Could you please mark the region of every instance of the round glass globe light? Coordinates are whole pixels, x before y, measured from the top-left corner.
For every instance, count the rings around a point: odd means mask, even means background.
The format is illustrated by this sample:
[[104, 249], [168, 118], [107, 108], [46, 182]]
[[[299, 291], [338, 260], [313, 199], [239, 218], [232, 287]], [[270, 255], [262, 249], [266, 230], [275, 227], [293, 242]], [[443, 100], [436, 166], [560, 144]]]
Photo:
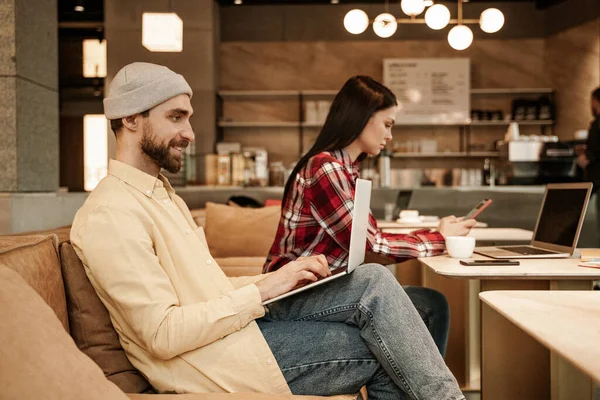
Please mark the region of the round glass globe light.
[[495, 8], [488, 8], [481, 13], [480, 20], [480, 26], [483, 31], [487, 33], [494, 33], [499, 31], [503, 27], [505, 20], [503, 13], [499, 10]]
[[448, 24], [451, 17], [449, 9], [445, 6], [441, 4], [435, 4], [428, 9], [425, 14], [425, 21], [428, 27], [435, 30], [439, 30], [445, 28]]
[[368, 27], [369, 23], [369, 19], [366, 13], [359, 9], [353, 9], [346, 14], [343, 21], [345, 29], [352, 34], [360, 34], [364, 32]]
[[401, 8], [404, 13], [409, 16], [416, 16], [422, 13], [425, 8], [425, 4], [424, 0], [401, 0]]
[[382, 13], [376, 17], [373, 23], [373, 30], [379, 37], [383, 38], [387, 38], [392, 36], [396, 32], [397, 28], [397, 22], [396, 18], [392, 15], [388, 13]]
[[448, 41], [451, 47], [457, 50], [464, 50], [469, 47], [472, 43], [473, 39], [473, 34], [470, 28], [464, 25], [457, 25], [450, 30], [448, 36]]

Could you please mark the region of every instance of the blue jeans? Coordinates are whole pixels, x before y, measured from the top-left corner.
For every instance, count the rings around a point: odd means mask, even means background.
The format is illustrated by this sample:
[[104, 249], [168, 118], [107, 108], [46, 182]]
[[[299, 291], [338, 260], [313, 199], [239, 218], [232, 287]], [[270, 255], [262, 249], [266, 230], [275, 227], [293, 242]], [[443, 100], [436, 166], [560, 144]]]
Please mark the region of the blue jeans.
[[450, 323], [450, 309], [447, 301], [444, 295], [437, 291], [429, 288], [421, 287], [415, 287], [407, 286], [403, 288], [418, 312], [430, 333], [442, 357], [445, 357], [448, 339]]
[[447, 367], [421, 316], [432, 312], [425, 310], [417, 311], [407, 293], [385, 267], [375, 264], [369, 264], [358, 268], [351, 274], [315, 288], [268, 305], [266, 316], [257, 321], [293, 393], [311, 395], [330, 395], [355, 393], [366, 384], [370, 399], [377, 400], [385, 399], [450, 400], [465, 399], [456, 381]]

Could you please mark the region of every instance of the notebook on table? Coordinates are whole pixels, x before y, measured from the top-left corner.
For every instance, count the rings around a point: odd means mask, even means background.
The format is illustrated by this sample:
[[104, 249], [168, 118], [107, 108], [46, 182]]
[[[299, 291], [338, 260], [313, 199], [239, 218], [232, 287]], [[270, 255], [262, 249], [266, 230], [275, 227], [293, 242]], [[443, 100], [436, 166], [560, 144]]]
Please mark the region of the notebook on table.
[[570, 183], [568, 184], [551, 184], [547, 185], [534, 232], [530, 245], [520, 245], [489, 247], [480, 247], [475, 249], [475, 253], [497, 259], [530, 258], [566, 258], [571, 256], [575, 251], [581, 230], [591, 194], [592, 183]]
[[351, 232], [349, 251], [349, 256], [347, 265], [342, 266], [331, 271], [331, 275], [295, 288], [288, 292], [270, 299], [263, 302], [263, 306], [276, 301], [296, 294], [331, 281], [351, 273], [359, 266], [364, 263], [365, 257], [369, 215], [370, 211], [371, 181], [357, 178], [356, 182]]

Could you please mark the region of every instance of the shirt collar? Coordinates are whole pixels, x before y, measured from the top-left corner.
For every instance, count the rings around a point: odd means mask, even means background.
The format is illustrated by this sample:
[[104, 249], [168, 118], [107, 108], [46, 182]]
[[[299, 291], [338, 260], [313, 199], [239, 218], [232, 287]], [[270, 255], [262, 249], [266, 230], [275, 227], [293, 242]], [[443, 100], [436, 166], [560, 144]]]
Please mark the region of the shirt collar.
[[346, 168], [353, 176], [357, 177], [359, 173], [359, 162], [355, 161], [353, 162], [348, 152], [344, 149], [330, 150], [330, 154], [337, 159], [342, 162], [342, 163]]
[[110, 158], [108, 168], [108, 174], [113, 176], [131, 186], [141, 192], [148, 197], [152, 197], [155, 189], [164, 187], [169, 194], [176, 193], [165, 176], [159, 173], [158, 177], [155, 177], [127, 164]]

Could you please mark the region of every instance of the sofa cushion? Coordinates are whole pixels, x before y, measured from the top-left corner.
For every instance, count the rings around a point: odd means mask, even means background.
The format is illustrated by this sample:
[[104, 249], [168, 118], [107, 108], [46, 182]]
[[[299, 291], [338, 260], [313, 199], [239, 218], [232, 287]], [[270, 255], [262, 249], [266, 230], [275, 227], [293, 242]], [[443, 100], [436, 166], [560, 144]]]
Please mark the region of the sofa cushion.
[[249, 208], [235, 207], [207, 202], [206, 207], [206, 223], [205, 230], [207, 242], [212, 256], [217, 258], [228, 257], [267, 257], [269, 251], [275, 236], [280, 217], [281, 208], [276, 206], [260, 208]]
[[200, 227], [205, 227], [206, 225], [206, 211], [203, 207], [199, 209], [191, 209], [190, 212], [196, 224]]
[[71, 225], [67, 225], [69, 226], [64, 226], [52, 229], [41, 230], [35, 231], [31, 231], [20, 233], [13, 234], [16, 236], [35, 235], [48, 235], [55, 234], [58, 239], [58, 245], [66, 241], [70, 240], [70, 235]]
[[244, 276], [250, 276], [262, 274], [262, 269], [266, 260], [266, 257], [228, 257], [226, 258], [215, 258], [215, 260], [226, 275], [231, 277]]
[[53, 310], [67, 331], [69, 331], [65, 294], [57, 246], [57, 237], [53, 235], [31, 235], [27, 236], [0, 236], [0, 263], [4, 264], [19, 273], [23, 278], [44, 300]]
[[128, 359], [119, 341], [118, 335], [113, 326], [107, 310], [97, 295], [86, 274], [83, 265], [69, 242], [61, 244], [60, 251], [67, 303], [68, 316], [71, 329], [71, 335], [78, 347], [82, 351], [101, 367], [106, 377], [126, 393], [143, 393], [151, 389], [149, 382], [132, 365]]
[[60, 400], [65, 399], [110, 400], [127, 399], [126, 395], [104, 377], [100, 368], [78, 350], [72, 339], [65, 331], [54, 312], [17, 272], [5, 266], [0, 265], [0, 341], [0, 397], [8, 399], [35, 399]]

